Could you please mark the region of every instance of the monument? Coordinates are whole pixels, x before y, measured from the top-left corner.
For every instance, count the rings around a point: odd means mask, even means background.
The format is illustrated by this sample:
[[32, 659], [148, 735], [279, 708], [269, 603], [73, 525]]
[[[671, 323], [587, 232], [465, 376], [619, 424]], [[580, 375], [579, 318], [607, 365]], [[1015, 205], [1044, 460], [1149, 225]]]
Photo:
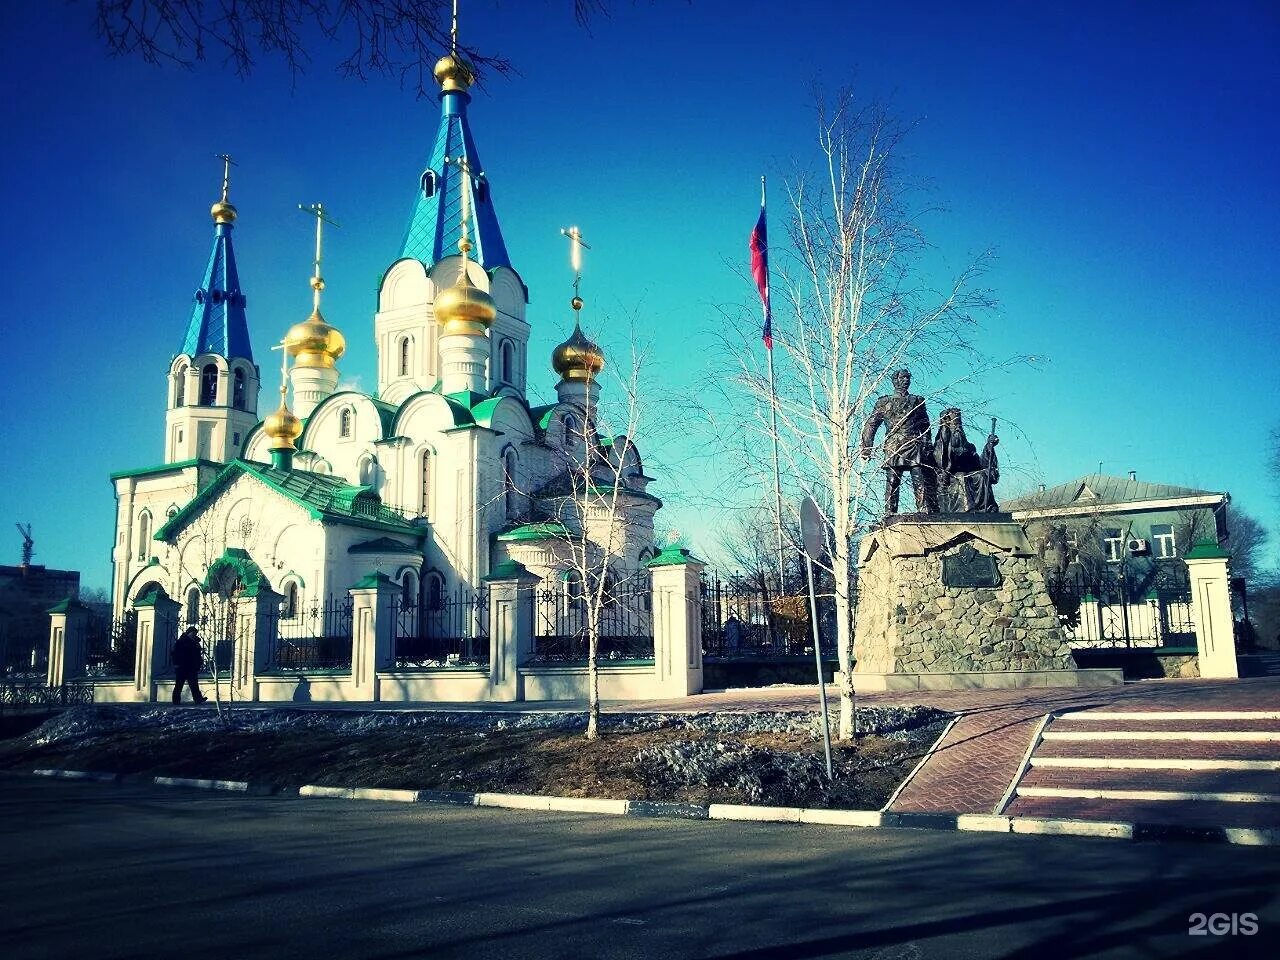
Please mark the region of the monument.
[[[995, 421], [981, 453], [967, 438], [959, 409], [943, 410], [934, 439], [924, 398], [910, 394], [910, 371], [900, 370], [893, 374], [894, 393], [878, 399], [860, 437], [863, 458], [871, 458], [876, 432], [884, 425], [883, 466], [886, 472], [885, 517], [860, 542], [854, 648], [856, 688], [861, 691], [1049, 686], [1100, 686], [1122, 682], [1120, 670], [1077, 670], [1046, 586], [1045, 571], [1020, 525], [999, 510], [993, 491], [999, 479]], [[902, 474], [911, 476], [917, 512], [897, 513]]]

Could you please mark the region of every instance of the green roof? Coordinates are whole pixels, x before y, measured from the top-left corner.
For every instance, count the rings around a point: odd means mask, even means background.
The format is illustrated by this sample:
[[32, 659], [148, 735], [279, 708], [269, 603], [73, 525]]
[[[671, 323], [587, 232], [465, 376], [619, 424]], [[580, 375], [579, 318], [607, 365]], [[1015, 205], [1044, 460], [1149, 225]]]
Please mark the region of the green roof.
[[1228, 551], [1222, 548], [1214, 539], [1201, 539], [1184, 555], [1184, 560], [1217, 559], [1227, 559], [1231, 556]]
[[660, 553], [648, 561], [645, 566], [650, 568], [664, 566], [690, 564], [688, 563], [705, 564], [702, 560], [693, 555], [688, 549], [674, 545], [666, 548]]
[[205, 466], [216, 468], [222, 468], [222, 463], [202, 458], [195, 458], [177, 462], [112, 472], [109, 476], [111, 480], [161, 474], [178, 471], [192, 467]]
[[155, 539], [167, 541], [207, 504], [240, 475], [250, 475], [309, 512], [312, 519], [342, 523], [405, 534], [420, 538], [424, 535], [424, 529], [414, 525], [400, 513], [386, 506], [372, 490], [366, 487], [349, 485], [343, 478], [297, 470], [285, 470], [237, 459], [228, 464], [209, 486], [156, 532]]
[[376, 571], [366, 575], [349, 588], [352, 590], [375, 589], [381, 586], [390, 586], [398, 589], [399, 585], [387, 575], [381, 572]]
[[1174, 499], [1190, 497], [1224, 496], [1218, 492], [1099, 474], [1084, 476], [1039, 492], [1032, 492], [1000, 503], [1005, 511], [1047, 509], [1078, 506], [1084, 509], [1142, 501]]
[[350, 554], [379, 554], [391, 552], [406, 552], [413, 553], [419, 551], [420, 547], [404, 543], [385, 536], [351, 545], [346, 552]]
[[496, 540], [507, 542], [526, 542], [568, 537], [572, 534], [565, 525], [557, 521], [546, 521], [521, 525], [497, 535]]

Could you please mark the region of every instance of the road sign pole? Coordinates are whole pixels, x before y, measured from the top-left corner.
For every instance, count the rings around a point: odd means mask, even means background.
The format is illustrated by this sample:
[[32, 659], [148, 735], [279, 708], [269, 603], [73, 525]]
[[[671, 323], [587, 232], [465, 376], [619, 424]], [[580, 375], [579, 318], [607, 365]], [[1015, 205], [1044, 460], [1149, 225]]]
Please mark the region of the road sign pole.
[[810, 616], [820, 698], [825, 758], [829, 781], [834, 779], [827, 701], [821, 651], [813, 565], [814, 559], [822, 555], [825, 545], [824, 519], [813, 497], [806, 496], [802, 502], [800, 512], [801, 530], [809, 592]]

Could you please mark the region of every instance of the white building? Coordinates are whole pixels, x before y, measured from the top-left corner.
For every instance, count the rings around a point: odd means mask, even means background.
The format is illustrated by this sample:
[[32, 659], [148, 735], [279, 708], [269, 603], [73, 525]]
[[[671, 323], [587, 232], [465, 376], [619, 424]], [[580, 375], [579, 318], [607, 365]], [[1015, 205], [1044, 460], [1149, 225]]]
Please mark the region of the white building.
[[[503, 561], [514, 560], [548, 583], [564, 583], [574, 537], [582, 532], [615, 577], [630, 576], [652, 555], [654, 499], [635, 448], [598, 435], [596, 414], [603, 355], [577, 326], [552, 356], [558, 402], [547, 406], [529, 406], [527, 289], [506, 252], [487, 177], [466, 119], [473, 73], [466, 61], [448, 55], [435, 66], [443, 113], [427, 169], [420, 176], [407, 233], [381, 284], [371, 330], [378, 356], [376, 393], [336, 390], [346, 339], [319, 312], [319, 265], [314, 313], [287, 332], [292, 399], [263, 421], [257, 415], [262, 372], [254, 361], [231, 237], [237, 213], [224, 195], [213, 207], [214, 246], [181, 349], [167, 370], [164, 463], [112, 474], [117, 500], [112, 599], [118, 616], [155, 585], [193, 612], [222, 576], [235, 576], [243, 588], [268, 588], [284, 597], [285, 613], [344, 593], [368, 574], [385, 574], [400, 584], [407, 603], [477, 586]], [[576, 508], [585, 462], [600, 463], [603, 474], [621, 478], [617, 516]], [[627, 449], [625, 464], [609, 459]]]

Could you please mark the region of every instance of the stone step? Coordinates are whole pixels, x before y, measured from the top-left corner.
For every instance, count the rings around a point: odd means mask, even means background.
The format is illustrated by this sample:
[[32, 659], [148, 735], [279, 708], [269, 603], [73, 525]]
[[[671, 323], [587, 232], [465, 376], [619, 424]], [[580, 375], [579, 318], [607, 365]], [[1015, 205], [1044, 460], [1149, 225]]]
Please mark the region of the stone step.
[[1280, 802], [1280, 771], [1248, 770], [1163, 770], [1091, 768], [1063, 768], [1032, 766], [1017, 787], [1017, 795], [1028, 795], [1027, 790], [1038, 788], [1126, 791], [1153, 791], [1174, 794], [1235, 794], [1273, 797]]
[[1051, 740], [1043, 742], [1036, 749], [1033, 759], [1060, 757], [1102, 757], [1118, 759], [1151, 759], [1155, 760], [1186, 759], [1209, 760], [1215, 759], [1262, 760], [1280, 760], [1280, 744], [1272, 742], [1254, 742], [1202, 740], [1088, 740]]
[[1280, 805], [1272, 804], [1227, 803], [1210, 801], [1171, 803], [1163, 801], [1139, 801], [1098, 800], [1070, 798], [1027, 797], [1018, 796], [1004, 811], [1006, 815], [1020, 817], [1054, 817], [1089, 820], [1116, 820], [1194, 828], [1227, 827], [1265, 829], [1280, 829]]
[[1151, 742], [1164, 741], [1195, 741], [1220, 743], [1241, 742], [1274, 743], [1280, 748], [1280, 730], [1259, 730], [1255, 729], [1223, 731], [1162, 727], [1154, 729], [1115, 729], [1110, 727], [1096, 730], [1076, 728], [1065, 729], [1052, 723], [1043, 734], [1045, 742], [1072, 742], [1139, 741]]
[[1095, 757], [1047, 757], [1036, 754], [1031, 761], [1032, 766], [1054, 769], [1112, 769], [1145, 770], [1232, 770], [1280, 771], [1280, 759], [1191, 758]]
[[1260, 723], [1271, 722], [1280, 722], [1280, 711], [1256, 710], [1135, 710], [1100, 708], [1098, 709], [1070, 710], [1056, 715], [1055, 722], [1067, 723], [1112, 721], [1133, 722], [1224, 722], [1255, 721]]
[[1112, 719], [1100, 718], [1087, 714], [1071, 714], [1054, 718], [1047, 729], [1054, 732], [1083, 733], [1101, 733], [1189, 731], [1199, 733], [1223, 733], [1250, 732], [1269, 733], [1280, 737], [1280, 714], [1273, 718], [1265, 716], [1201, 719], [1180, 714], [1170, 714], [1167, 719], [1147, 716], [1129, 717], [1111, 714]]

